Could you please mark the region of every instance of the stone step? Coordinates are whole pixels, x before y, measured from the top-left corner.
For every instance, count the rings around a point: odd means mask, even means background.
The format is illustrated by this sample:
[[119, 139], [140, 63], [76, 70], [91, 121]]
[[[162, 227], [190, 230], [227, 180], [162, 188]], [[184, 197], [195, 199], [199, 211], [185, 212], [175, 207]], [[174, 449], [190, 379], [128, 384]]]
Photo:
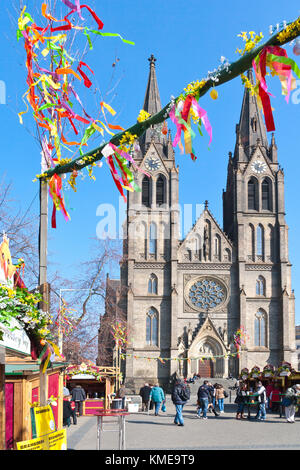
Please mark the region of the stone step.
[[201, 384], [202, 385], [204, 381], [204, 380], [208, 380], [210, 382], [214, 385], [217, 383], [222, 385], [224, 389], [228, 392], [231, 391], [229, 387], [233, 387], [235, 385], [236, 381], [235, 379], [213, 378], [202, 378], [195, 380], [195, 384], [189, 383], [189, 387], [190, 385], [191, 395], [197, 395], [198, 390]]

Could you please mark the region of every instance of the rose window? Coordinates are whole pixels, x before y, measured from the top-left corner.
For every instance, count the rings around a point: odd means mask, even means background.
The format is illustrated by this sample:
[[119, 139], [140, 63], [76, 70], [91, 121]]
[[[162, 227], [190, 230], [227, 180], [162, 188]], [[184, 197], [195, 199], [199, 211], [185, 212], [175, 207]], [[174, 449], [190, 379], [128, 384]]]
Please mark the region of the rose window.
[[197, 308], [206, 310], [215, 308], [222, 304], [226, 298], [226, 291], [224, 286], [215, 279], [209, 279], [205, 278], [199, 280], [192, 285], [189, 291], [189, 300], [193, 306]]

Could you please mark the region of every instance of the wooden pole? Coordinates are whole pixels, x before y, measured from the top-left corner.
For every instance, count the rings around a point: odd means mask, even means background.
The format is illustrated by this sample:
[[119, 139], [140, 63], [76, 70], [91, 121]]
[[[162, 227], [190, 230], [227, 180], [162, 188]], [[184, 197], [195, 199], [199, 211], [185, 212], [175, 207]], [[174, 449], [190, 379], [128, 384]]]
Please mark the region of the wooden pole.
[[[49, 312], [49, 290], [47, 282], [47, 243], [48, 221], [48, 187], [47, 180], [41, 178], [40, 183], [40, 213], [39, 236], [39, 285], [42, 296], [42, 301], [40, 307], [44, 312]], [[47, 403], [47, 373], [42, 373], [42, 364], [40, 370], [40, 405], [44, 407]]]

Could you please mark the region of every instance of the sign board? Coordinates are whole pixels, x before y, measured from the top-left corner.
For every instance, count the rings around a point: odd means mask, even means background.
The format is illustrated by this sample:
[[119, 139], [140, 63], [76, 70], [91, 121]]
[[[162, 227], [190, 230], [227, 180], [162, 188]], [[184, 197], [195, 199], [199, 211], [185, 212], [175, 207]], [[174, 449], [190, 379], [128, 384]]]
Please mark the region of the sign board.
[[[6, 348], [10, 349], [26, 354], [30, 355], [31, 349], [30, 340], [23, 328], [20, 322], [13, 318], [12, 318], [10, 322], [10, 328], [0, 323], [0, 327], [3, 332], [3, 337], [0, 341], [0, 346], [4, 346]], [[13, 329], [13, 331], [10, 330]]]
[[30, 409], [31, 414], [32, 428], [32, 435], [34, 438], [44, 436], [52, 432], [56, 431], [56, 427], [55, 420], [52, 408], [49, 404], [45, 406], [40, 406], [34, 407]]
[[67, 450], [67, 436], [66, 431], [64, 428], [63, 430], [57, 431], [31, 440], [18, 442], [17, 445], [17, 450]]
[[80, 373], [75, 375], [74, 375], [70, 378], [73, 379], [95, 379], [94, 375], [88, 374]]

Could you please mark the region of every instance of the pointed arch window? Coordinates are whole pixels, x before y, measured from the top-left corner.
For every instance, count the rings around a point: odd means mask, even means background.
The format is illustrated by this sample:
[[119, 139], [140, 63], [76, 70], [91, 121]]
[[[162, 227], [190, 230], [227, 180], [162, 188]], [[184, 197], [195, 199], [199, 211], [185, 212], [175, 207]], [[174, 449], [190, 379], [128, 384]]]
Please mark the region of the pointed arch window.
[[262, 209], [271, 211], [272, 209], [272, 184], [269, 178], [265, 178], [262, 183], [262, 197]]
[[149, 254], [155, 255], [156, 254], [157, 242], [157, 230], [156, 225], [153, 221], [150, 226], [150, 230], [149, 245]]
[[266, 345], [266, 316], [265, 312], [261, 309], [260, 309], [256, 312], [255, 316], [254, 325], [254, 345], [258, 347], [265, 347]]
[[142, 205], [143, 205], [147, 207], [151, 207], [151, 181], [149, 177], [145, 176], [142, 181]]
[[257, 227], [256, 232], [256, 255], [262, 259], [263, 259], [264, 245], [264, 232], [263, 228], [261, 224], [260, 223]]
[[253, 225], [251, 224], [249, 224], [249, 233], [248, 254], [249, 260], [250, 258], [253, 262], [255, 259], [255, 230]]
[[148, 284], [148, 293], [151, 294], [157, 294], [158, 292], [158, 280], [156, 275], [152, 273], [149, 279]]
[[158, 346], [158, 313], [156, 309], [152, 307], [148, 310], [146, 317], [146, 342], [149, 346], [150, 345]]
[[166, 183], [165, 178], [161, 175], [159, 175], [159, 176], [156, 183], [156, 205], [159, 206], [165, 204], [166, 200]]
[[251, 178], [248, 182], [248, 210], [258, 210], [258, 183], [256, 179], [257, 178], [252, 177]]
[[219, 235], [218, 234], [215, 236], [214, 243], [214, 250], [215, 258], [219, 260], [220, 260], [221, 248], [221, 239]]
[[265, 296], [265, 280], [263, 276], [259, 276], [256, 282], [256, 295], [261, 296]]

